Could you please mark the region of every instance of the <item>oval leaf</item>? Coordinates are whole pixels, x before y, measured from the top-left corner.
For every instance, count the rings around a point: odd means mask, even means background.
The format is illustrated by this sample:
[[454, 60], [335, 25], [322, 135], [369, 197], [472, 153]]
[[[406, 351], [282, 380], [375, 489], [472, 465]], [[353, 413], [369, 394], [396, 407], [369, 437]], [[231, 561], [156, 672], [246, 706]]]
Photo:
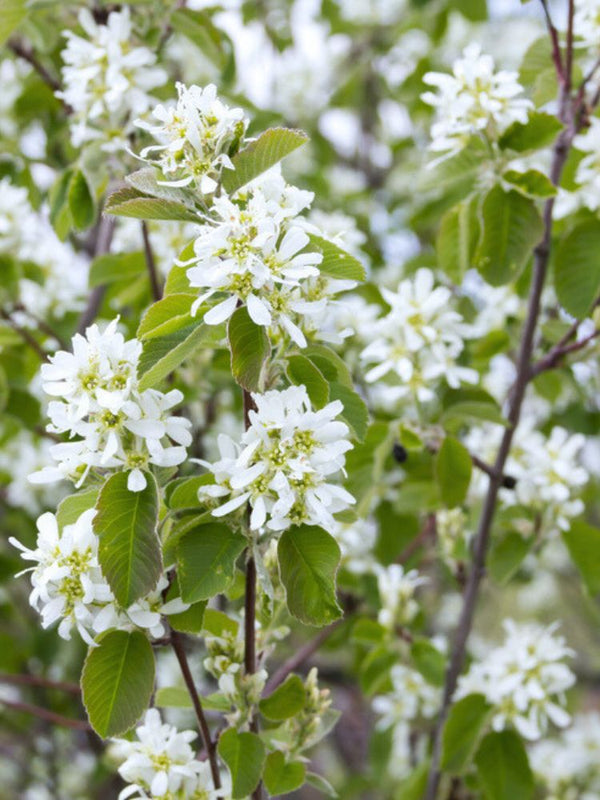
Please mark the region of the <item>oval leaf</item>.
[[437, 455], [435, 463], [435, 472], [443, 502], [450, 508], [461, 504], [465, 499], [470, 483], [472, 471], [472, 460], [466, 448], [455, 438], [447, 436], [444, 440]]
[[90, 648], [84, 665], [81, 682], [84, 702], [90, 722], [96, 732], [103, 738], [120, 734], [132, 727], [148, 707], [154, 686], [155, 666], [152, 648], [146, 636], [140, 632], [111, 631], [98, 639], [98, 646]]
[[256, 325], [250, 317], [245, 307], [239, 307], [229, 320], [228, 329], [228, 336], [231, 353], [231, 366], [234, 377], [238, 384], [248, 391], [258, 391], [262, 367], [270, 352], [270, 344], [264, 327]]
[[224, 591], [233, 577], [236, 560], [246, 545], [246, 540], [242, 535], [231, 530], [228, 526], [218, 523], [210, 523], [194, 527], [184, 535], [177, 546], [178, 578], [183, 600], [192, 603], [209, 598]]
[[221, 735], [218, 745], [218, 753], [226, 764], [231, 775], [232, 783], [231, 797], [235, 800], [245, 798], [252, 793], [259, 783], [265, 758], [265, 747], [261, 740], [256, 734], [248, 732], [239, 733], [234, 729], [229, 729]]

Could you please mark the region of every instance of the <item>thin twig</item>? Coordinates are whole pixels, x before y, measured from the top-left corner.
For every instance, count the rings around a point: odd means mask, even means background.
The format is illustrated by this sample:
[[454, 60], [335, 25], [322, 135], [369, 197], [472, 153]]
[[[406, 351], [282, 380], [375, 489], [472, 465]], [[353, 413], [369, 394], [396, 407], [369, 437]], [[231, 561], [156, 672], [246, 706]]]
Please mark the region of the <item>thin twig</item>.
[[20, 674], [0, 673], [0, 684], [6, 684], [24, 686], [41, 687], [69, 693], [76, 695], [80, 695], [81, 691], [80, 686], [75, 683], [56, 681], [40, 676], [24, 674]]
[[17, 712], [30, 714], [37, 717], [61, 726], [70, 728], [74, 730], [89, 731], [93, 730], [90, 724], [86, 721], [65, 717], [57, 713], [39, 706], [27, 703], [1, 699], [0, 703], [9, 708]]
[[[87, 306], [80, 318], [77, 329], [80, 334], [84, 334], [87, 327], [93, 323], [97, 316], [103, 301], [106, 290], [106, 286], [102, 285], [94, 288], [89, 297]], [[97, 236], [94, 251], [94, 258], [105, 254], [110, 251], [115, 227], [115, 218], [102, 215], [97, 227]]]
[[162, 295], [162, 291], [159, 280], [154, 255], [151, 244], [147, 222], [143, 220], [141, 224], [144, 247], [145, 258], [149, 277], [152, 295], [155, 302], [161, 299]]
[[205, 750], [208, 756], [214, 786], [217, 790], [221, 788], [221, 784], [216, 751], [204, 712], [201, 701], [192, 676], [182, 638], [177, 631], [171, 630], [171, 643], [179, 664], [181, 672], [193, 705]]
[[32, 334], [26, 329], [21, 326], [5, 311], [1, 309], [0, 313], [0, 317], [6, 321], [21, 338], [39, 357], [41, 361], [47, 361], [49, 357], [47, 352], [43, 349]]
[[[529, 294], [528, 309], [519, 350], [516, 381], [511, 391], [508, 418], [509, 425], [505, 429], [494, 464], [474, 541], [473, 562], [466, 584], [461, 613], [455, 634], [445, 680], [441, 710], [437, 719], [434, 734], [431, 764], [426, 789], [423, 800], [433, 800], [437, 797], [441, 776], [440, 764], [441, 756], [442, 733], [465, 659], [467, 642], [472, 629], [480, 585], [485, 573], [485, 567], [501, 479], [519, 421], [524, 397], [531, 375], [531, 363], [542, 295], [548, 267], [552, 232], [554, 197], [546, 201], [543, 214], [544, 230], [543, 238], [534, 251], [533, 275]], [[559, 115], [567, 126], [559, 135], [554, 147], [550, 177], [553, 184], [558, 185], [574, 137], [577, 132], [577, 110], [571, 102], [570, 92], [571, 78], [571, 74], [563, 75], [560, 94]], [[567, 51], [566, 64], [572, 66], [572, 26], [573, 0], [569, 0], [569, 34], [567, 38]]]
[[69, 345], [55, 329], [47, 322], [32, 312], [23, 305], [19, 303], [14, 306], [14, 310], [23, 312], [33, 321], [40, 330], [44, 332], [47, 336], [56, 340], [62, 349], [68, 349]]
[[568, 345], [556, 346], [544, 357], [534, 364], [531, 368], [530, 376], [533, 378], [545, 371], [555, 368], [567, 355], [584, 349], [587, 345], [600, 336], [600, 330], [597, 330], [582, 339]]
[[547, 2], [547, 0], [540, 0], [546, 20], [547, 27], [549, 32], [552, 44], [552, 56], [555, 66], [558, 78], [561, 83], [565, 83], [565, 74], [557, 30], [553, 23]]
[[265, 686], [263, 694], [267, 696], [275, 690], [293, 671], [297, 669], [315, 653], [321, 646], [334, 632], [343, 623], [344, 619], [339, 619], [323, 629], [313, 638], [299, 649], [272, 674]]
[[[28, 62], [54, 93], [61, 90], [61, 85], [59, 80], [53, 76], [39, 60], [31, 47], [18, 40], [14, 39], [7, 42], [7, 47], [18, 57]], [[69, 113], [73, 110], [69, 107], [66, 107]]]

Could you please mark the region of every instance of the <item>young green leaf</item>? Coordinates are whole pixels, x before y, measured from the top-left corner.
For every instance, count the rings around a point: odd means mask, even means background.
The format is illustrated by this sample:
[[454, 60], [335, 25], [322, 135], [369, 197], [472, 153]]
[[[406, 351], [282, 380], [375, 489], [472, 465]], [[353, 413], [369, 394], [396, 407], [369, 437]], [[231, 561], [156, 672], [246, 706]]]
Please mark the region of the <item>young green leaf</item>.
[[477, 744], [490, 713], [490, 708], [482, 694], [469, 694], [452, 705], [443, 730], [441, 765], [443, 770], [452, 774], [460, 774], [468, 767], [474, 754]]
[[548, 177], [538, 170], [531, 169], [524, 172], [520, 172], [515, 170], [507, 170], [503, 175], [503, 180], [514, 186], [523, 193], [530, 196], [544, 198], [556, 196], [557, 190]]
[[475, 195], [450, 209], [442, 219], [439, 232], [436, 241], [436, 249], [438, 264], [453, 282], [460, 283], [467, 270], [471, 268], [479, 236], [480, 228], [477, 216], [477, 210], [479, 203], [479, 195]]
[[144, 254], [140, 251], [130, 253], [105, 254], [95, 258], [90, 267], [89, 282], [90, 288], [122, 281], [131, 282], [145, 273], [147, 269]]
[[27, 16], [27, 12], [25, 0], [3, 0], [0, 9], [0, 46], [3, 45], [12, 33]]
[[259, 390], [262, 368], [270, 353], [270, 347], [269, 340], [264, 327], [256, 325], [250, 317], [246, 308], [242, 306], [236, 310], [230, 319], [228, 326], [228, 337], [231, 354], [231, 366], [233, 375], [238, 384], [248, 391], [255, 391]]
[[231, 797], [235, 800], [240, 800], [251, 794], [257, 786], [260, 780], [266, 755], [264, 745], [261, 740], [256, 734], [249, 732], [239, 733], [231, 727], [221, 735], [218, 745], [218, 753], [228, 767], [232, 781]]
[[465, 499], [470, 483], [472, 471], [472, 460], [466, 448], [454, 437], [446, 436], [437, 455], [435, 463], [435, 472], [440, 491], [441, 498], [446, 505], [451, 508], [461, 504]]
[[91, 488], [66, 497], [59, 503], [56, 514], [57, 522], [60, 530], [66, 525], [74, 524], [81, 514], [94, 507], [98, 496], [99, 489]]
[[167, 335], [194, 324], [194, 319], [191, 315], [191, 307], [197, 296], [191, 293], [174, 293], [164, 297], [150, 306], [140, 321], [137, 332], [137, 337], [145, 340]]
[[112, 630], [98, 638], [98, 645], [90, 648], [83, 669], [81, 682], [84, 704], [92, 727], [103, 738], [120, 734], [132, 727], [148, 707], [154, 686], [155, 665], [152, 648], [146, 636], [138, 631], [131, 632]]
[[323, 274], [333, 278], [356, 281], [364, 281], [366, 277], [365, 269], [359, 260], [332, 242], [322, 237], [310, 233], [310, 249], [322, 254], [323, 257], [321, 262], [318, 266], [319, 271]]
[[558, 300], [568, 313], [577, 318], [585, 317], [600, 292], [600, 220], [588, 220], [575, 227], [561, 242], [556, 253], [554, 268], [554, 282]]
[[182, 203], [173, 200], [146, 196], [133, 187], [126, 187], [113, 192], [108, 198], [105, 208], [105, 213], [115, 216], [121, 216], [147, 220], [173, 220], [198, 222], [199, 218], [197, 213]]
[[428, 640], [422, 637], [417, 637], [413, 642], [411, 646], [411, 655], [417, 669], [428, 682], [436, 686], [443, 686], [446, 666], [446, 659], [443, 653]]
[[94, 220], [95, 210], [94, 199], [85, 177], [81, 170], [77, 170], [73, 175], [69, 185], [68, 194], [68, 199], [69, 207], [74, 224], [77, 229], [83, 230], [89, 227]]
[[139, 389], [143, 391], [156, 385], [174, 370], [198, 348], [202, 346], [214, 346], [222, 337], [224, 329], [220, 326], [208, 326], [199, 321], [195, 321], [185, 327], [163, 335], [144, 340], [143, 348], [138, 365]]
[[342, 612], [337, 602], [335, 579], [340, 557], [340, 549], [334, 538], [321, 528], [314, 526], [302, 525], [285, 530], [278, 543], [278, 556], [280, 576], [285, 589], [288, 608], [293, 616], [308, 625], [323, 626], [340, 617]]
[[224, 188], [230, 195], [270, 168], [307, 141], [308, 137], [301, 131], [283, 128], [272, 128], [261, 134], [257, 139], [235, 155], [232, 160], [235, 170], [223, 170], [222, 183]]
[[543, 231], [542, 219], [533, 201], [513, 190], [506, 193], [500, 186], [494, 186], [487, 195], [483, 203], [481, 217], [483, 226], [482, 235], [475, 254], [475, 265], [487, 281], [494, 286], [502, 285], [517, 278], [532, 254], [534, 247], [540, 241]]
[[306, 767], [304, 763], [296, 761], [288, 762], [281, 751], [274, 751], [267, 757], [264, 770], [264, 780], [266, 788], [271, 796], [278, 796], [290, 793], [300, 788], [303, 784], [306, 778]]
[[142, 491], [132, 492], [127, 489], [128, 472], [118, 472], [109, 477], [101, 489], [96, 505], [97, 513], [93, 521], [93, 528], [99, 539], [98, 557], [103, 573], [117, 600], [122, 606], [126, 607], [155, 588], [162, 571], [162, 562], [160, 544], [157, 534], [158, 510], [158, 491], [154, 477], [146, 472], [146, 486]]
[[593, 596], [600, 593], [600, 529], [592, 526], [581, 520], [573, 520], [569, 530], [561, 533], [571, 558], [578, 569], [589, 592]]
[[513, 150], [517, 152], [525, 152], [544, 148], [552, 144], [564, 126], [556, 116], [540, 112], [531, 112], [526, 123], [514, 122], [499, 139], [500, 148]]
[[261, 713], [270, 720], [277, 721], [282, 721], [295, 715], [302, 710], [306, 702], [306, 691], [303, 683], [299, 676], [295, 675], [289, 675], [285, 682], [275, 689], [268, 697], [261, 700], [259, 706]]
[[236, 561], [246, 545], [246, 540], [241, 534], [233, 531], [225, 524], [213, 522], [207, 524], [199, 525], [186, 532], [177, 545], [178, 578], [183, 600], [191, 603], [207, 599], [224, 591], [233, 577]]
[[292, 384], [305, 386], [313, 407], [319, 409], [328, 403], [329, 399], [329, 385], [320, 371], [308, 358], [303, 355], [290, 355], [287, 360], [287, 364], [286, 373]]
[[508, 730], [488, 734], [483, 740], [475, 756], [475, 762], [478, 774], [486, 800], [531, 800], [534, 792], [534, 780], [525, 748], [521, 739], [516, 732]]
[[329, 399], [342, 401], [343, 409], [339, 416], [350, 428], [353, 436], [360, 442], [364, 441], [369, 423], [369, 414], [368, 409], [365, 403], [358, 393], [351, 388], [337, 382], [332, 382], [329, 386]]

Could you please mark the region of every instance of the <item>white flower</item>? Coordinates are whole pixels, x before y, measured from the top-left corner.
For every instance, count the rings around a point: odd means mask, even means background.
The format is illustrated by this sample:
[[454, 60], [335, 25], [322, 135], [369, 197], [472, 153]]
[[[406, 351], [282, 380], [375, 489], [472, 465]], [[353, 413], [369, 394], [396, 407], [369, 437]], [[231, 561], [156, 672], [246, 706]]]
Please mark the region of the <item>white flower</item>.
[[378, 620], [381, 625], [393, 631], [397, 625], [404, 625], [410, 623], [416, 615], [419, 609], [415, 596], [416, 589], [421, 585], [427, 582], [427, 578], [421, 577], [415, 569], [405, 572], [402, 566], [398, 564], [392, 564], [385, 567], [379, 566], [376, 570], [381, 606], [378, 616]]
[[231, 158], [242, 142], [248, 123], [242, 108], [228, 108], [217, 96], [216, 86], [210, 84], [204, 88], [194, 85], [189, 87], [177, 82], [178, 99], [176, 104], [166, 107], [161, 104], [154, 109], [153, 114], [159, 124], [152, 124], [139, 120], [136, 125], [148, 131], [160, 143], [145, 148], [141, 153], [141, 158], [157, 165], [168, 180], [163, 181], [167, 186], [186, 186], [192, 184], [205, 195], [215, 191], [223, 168], [233, 169]]
[[466, 47], [461, 58], [454, 63], [452, 75], [430, 71], [423, 78], [425, 83], [436, 88], [438, 93], [427, 92], [422, 95], [423, 100], [436, 108], [437, 116], [431, 132], [432, 138], [431, 149], [435, 151], [457, 151], [471, 135], [481, 133], [495, 139], [513, 123], [527, 121], [529, 110], [533, 108], [531, 101], [518, 97], [523, 91], [515, 72], [495, 71], [493, 58], [482, 53], [478, 44], [473, 43]]
[[459, 313], [452, 309], [450, 289], [440, 286], [434, 287], [434, 276], [431, 270], [420, 268], [415, 275], [400, 282], [396, 293], [382, 287], [383, 297], [391, 308], [390, 312], [379, 319], [373, 327], [371, 343], [362, 351], [361, 358], [366, 365], [373, 364], [365, 375], [367, 382], [372, 383], [386, 377], [395, 392], [396, 399], [412, 394], [421, 402], [434, 398], [436, 385], [443, 379], [453, 388], [458, 388], [461, 382], [475, 383], [478, 378], [476, 371], [456, 364], [464, 346], [463, 339], [471, 333]]
[[492, 726], [497, 732], [512, 724], [524, 738], [532, 740], [540, 738], [546, 730], [550, 721], [561, 728], [569, 724], [571, 718], [566, 711], [564, 694], [575, 682], [575, 676], [564, 661], [575, 654], [567, 647], [563, 637], [556, 635], [557, 624], [544, 628], [536, 624], [518, 625], [510, 619], [504, 622], [506, 633], [504, 644], [490, 651], [483, 661], [474, 663], [460, 680], [456, 698], [472, 693], [482, 693], [493, 707]]
[[105, 24], [97, 24], [88, 9], [82, 9], [79, 14], [79, 21], [88, 39], [65, 30], [67, 44], [61, 55], [66, 65], [62, 68], [64, 91], [57, 93], [74, 112], [70, 117], [72, 143], [76, 147], [97, 139], [101, 141], [103, 149], [111, 150], [126, 147], [128, 133], [132, 133], [132, 119], [147, 111], [152, 103], [151, 90], [165, 83], [168, 74], [160, 67], [155, 66], [156, 57], [149, 48], [132, 46], [130, 10], [126, 6], [120, 11], [111, 11]]
[[147, 484], [143, 471], [151, 465], [162, 467], [174, 467], [186, 459], [186, 447], [191, 443], [190, 422], [184, 418], [169, 415], [169, 411], [183, 399], [178, 389], [165, 393], [152, 389], [140, 392], [138, 388], [137, 367], [142, 345], [136, 338], [128, 341], [117, 330], [117, 318], [102, 333], [95, 324], [87, 329], [85, 337], [77, 333], [73, 338], [73, 353], [59, 351], [41, 369], [45, 393], [61, 399], [51, 401], [48, 406], [50, 421], [47, 429], [54, 433], [69, 433], [70, 437], [79, 436], [79, 440], [53, 445], [51, 454], [59, 464], [31, 475], [31, 480], [37, 483], [71, 477], [80, 486], [91, 469], [124, 469], [129, 471], [128, 488], [132, 491], [142, 491]]
[[367, 518], [358, 520], [349, 524], [338, 524], [331, 532], [340, 546], [341, 552], [341, 563], [349, 571], [355, 574], [363, 574], [367, 572], [374, 572], [377, 566], [373, 551], [377, 540], [378, 526], [374, 519]]
[[167, 798], [198, 796], [192, 793], [197, 791], [199, 796], [202, 789], [208, 790], [206, 797], [212, 798], [214, 789], [208, 763], [198, 761], [190, 744], [197, 738], [197, 732], [189, 730], [179, 731], [173, 726], [162, 722], [158, 709], [151, 708], [146, 712], [143, 724], [136, 728], [136, 740], [115, 739], [112, 750], [116, 758], [123, 761], [118, 771], [122, 778], [129, 784], [119, 795], [119, 800], [135, 797]]
[[92, 644], [94, 635], [113, 628], [128, 630], [136, 628], [149, 631], [151, 637], [161, 637], [165, 633], [161, 616], [184, 612], [190, 606], [177, 597], [165, 602], [162, 594], [169, 584], [167, 577], [162, 576], [153, 590], [127, 608], [118, 607], [111, 589], [102, 573], [98, 558], [98, 539], [92, 525], [96, 512], [94, 508], [81, 514], [74, 524], [66, 525], [60, 532], [56, 517], [50, 513], [44, 514], [37, 519], [38, 535], [35, 549], [29, 549], [12, 537], [8, 541], [20, 550], [23, 559], [35, 562], [35, 566], [23, 571], [31, 573], [32, 590], [29, 603], [41, 614], [43, 627], [47, 628], [59, 620], [58, 633], [63, 639], [69, 639], [74, 626], [87, 644]]
[[266, 525], [270, 530], [283, 530], [295, 524], [306, 523], [331, 528], [334, 523], [333, 515], [355, 502], [353, 497], [340, 486], [329, 482], [329, 477], [344, 469], [345, 453], [353, 447], [347, 438], [349, 431], [346, 424], [334, 418], [344, 409], [340, 401], [334, 401], [318, 411], [312, 411], [309, 398], [304, 385], [283, 390], [251, 395], [257, 409], [249, 412], [249, 428], [242, 436], [240, 446], [224, 434], [219, 437], [221, 459], [213, 464], [205, 463], [214, 474], [216, 483], [200, 488], [200, 497], [229, 498], [223, 505], [213, 511], [213, 516], [225, 516], [249, 502], [252, 509], [250, 525], [254, 531]]
[[22, 430], [15, 437], [4, 443], [0, 452], [0, 470], [7, 473], [10, 479], [5, 491], [6, 502], [11, 506], [24, 509], [31, 514], [39, 514], [44, 509], [56, 506], [66, 492], [65, 486], [53, 485], [33, 486], [27, 477], [35, 470], [41, 470], [51, 459], [52, 443], [47, 439], [37, 439], [26, 430]]
[[[600, 161], [600, 119], [591, 116], [589, 126], [584, 132], [577, 135], [574, 140], [574, 147], [585, 154], [578, 165], [575, 174], [575, 181], [578, 186], [575, 193], [575, 199], [583, 206], [593, 211], [597, 211], [600, 207], [600, 177], [599, 173]], [[600, 29], [596, 28], [596, 36]]]

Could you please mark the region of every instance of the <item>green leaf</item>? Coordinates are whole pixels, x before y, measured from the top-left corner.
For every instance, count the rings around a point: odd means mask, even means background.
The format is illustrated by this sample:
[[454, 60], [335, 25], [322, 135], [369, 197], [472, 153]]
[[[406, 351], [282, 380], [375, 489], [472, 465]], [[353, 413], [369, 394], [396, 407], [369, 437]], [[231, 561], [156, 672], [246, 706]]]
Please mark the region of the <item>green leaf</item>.
[[104, 209], [105, 213], [115, 216], [121, 216], [147, 220], [171, 220], [199, 222], [199, 217], [197, 213], [182, 203], [165, 198], [149, 197], [132, 187], [126, 187], [116, 191], [109, 196]]
[[558, 191], [547, 176], [535, 169], [531, 169], [524, 172], [519, 172], [515, 170], [509, 170], [504, 173], [502, 179], [516, 187], [525, 194], [531, 196], [545, 198], [555, 196]]
[[222, 637], [229, 634], [235, 638], [238, 634], [239, 629], [239, 625], [238, 621], [233, 619], [223, 612], [211, 608], [207, 608], [204, 617], [203, 630], [215, 637]]
[[298, 385], [304, 385], [314, 408], [319, 409], [326, 405], [329, 400], [329, 385], [320, 371], [308, 358], [303, 355], [290, 355], [287, 360], [287, 364], [286, 373], [291, 383]]
[[245, 798], [253, 792], [260, 780], [265, 759], [265, 748], [261, 740], [256, 734], [248, 732], [238, 733], [235, 729], [231, 728], [221, 735], [218, 745], [218, 753], [227, 766], [231, 775], [232, 783], [231, 797], [235, 800]]
[[146, 340], [169, 334], [194, 324], [191, 314], [191, 306], [197, 298], [197, 294], [187, 293], [172, 293], [151, 305], [142, 318], [136, 333], [137, 337]]
[[306, 781], [318, 791], [331, 798], [337, 798], [338, 794], [332, 785], [322, 776], [316, 773], [307, 772], [306, 777]]
[[351, 432], [356, 439], [361, 442], [365, 440], [369, 422], [369, 414], [367, 406], [360, 396], [352, 389], [337, 382], [332, 382], [329, 386], [329, 397], [330, 401], [338, 400], [342, 402], [343, 406], [343, 411], [339, 414], [339, 418], [345, 422], [350, 428]]
[[93, 488], [85, 490], [64, 498], [59, 504], [56, 513], [56, 517], [59, 529], [62, 530], [65, 525], [69, 525], [75, 523], [81, 514], [94, 507], [98, 496], [98, 489]]
[[[171, 614], [167, 615], [168, 621], [172, 628], [183, 633], [194, 634], [198, 634], [203, 630], [204, 616], [206, 605], [205, 601], [194, 603], [185, 611], [175, 614]], [[168, 595], [167, 600], [172, 599]]]
[[231, 367], [233, 375], [237, 383], [248, 391], [258, 391], [263, 366], [270, 353], [270, 344], [265, 328], [254, 323], [250, 317], [245, 307], [239, 307], [230, 318], [228, 326], [228, 337], [231, 354]]
[[592, 526], [581, 520], [573, 520], [569, 530], [561, 534], [569, 551], [571, 558], [577, 567], [590, 594], [595, 595], [600, 593], [600, 529]]
[[196, 526], [186, 533], [178, 543], [177, 550], [178, 580], [184, 602], [194, 602], [207, 599], [224, 591], [233, 577], [236, 561], [246, 545], [245, 536], [231, 530], [227, 525], [215, 522]]
[[513, 576], [534, 544], [533, 537], [526, 538], [515, 531], [510, 531], [503, 537], [493, 542], [488, 559], [488, 568], [491, 576], [497, 583], [504, 584]]
[[293, 616], [308, 625], [323, 626], [340, 617], [342, 613], [336, 599], [335, 578], [340, 558], [340, 549], [334, 538], [321, 528], [314, 526], [302, 525], [285, 530], [278, 543], [278, 557], [281, 580], [285, 588], [288, 608]]
[[227, 193], [231, 194], [273, 166], [308, 140], [307, 135], [301, 131], [283, 128], [272, 128], [261, 134], [257, 139], [235, 155], [232, 159], [235, 170], [224, 170], [222, 176], [222, 184]]
[[473, 189], [478, 177], [490, 159], [490, 152], [482, 140], [472, 136], [463, 149], [454, 156], [444, 159], [434, 167], [424, 171], [417, 189], [426, 192], [433, 191], [438, 195], [452, 190], [456, 192], [462, 188], [465, 196]]
[[154, 386], [174, 370], [198, 348], [202, 346], [210, 347], [218, 343], [223, 334], [223, 328], [219, 326], [209, 326], [199, 322], [195, 322], [187, 326], [167, 334], [144, 340], [143, 348], [138, 365], [139, 390], [143, 391]]
[[300, 788], [304, 783], [306, 776], [306, 767], [304, 763], [300, 762], [286, 762], [284, 754], [280, 751], [275, 751], [270, 753], [266, 760], [264, 772], [264, 780], [266, 788], [271, 796], [278, 796], [287, 794]]
[[321, 262], [318, 266], [319, 271], [323, 274], [333, 278], [356, 281], [364, 281], [366, 277], [365, 268], [359, 260], [332, 242], [322, 237], [310, 233], [310, 243], [309, 247], [310, 251], [315, 251], [322, 254], [323, 258]]
[[577, 318], [585, 317], [600, 292], [600, 220], [588, 220], [574, 228], [562, 241], [557, 249], [554, 266], [554, 282], [558, 300], [567, 312]]
[[435, 472], [442, 500], [450, 508], [460, 505], [464, 502], [470, 483], [472, 471], [472, 460], [466, 448], [456, 439], [450, 436], [446, 436], [436, 457], [435, 464]]
[[456, 283], [460, 283], [467, 270], [471, 268], [475, 251], [479, 236], [479, 223], [477, 217], [477, 210], [480, 198], [476, 196], [460, 203], [447, 211], [442, 219], [439, 232], [436, 241], [436, 250], [439, 267]]
[[310, 344], [304, 348], [302, 354], [312, 362], [329, 382], [338, 382], [350, 389], [354, 388], [351, 373], [343, 359], [329, 347], [319, 344]]
[[132, 282], [137, 278], [145, 273], [147, 268], [143, 252], [133, 252], [131, 253], [107, 254], [99, 256], [92, 262], [89, 277], [89, 284], [90, 288], [122, 281]]
[[74, 224], [77, 229], [82, 230], [86, 229], [93, 223], [95, 215], [95, 208], [94, 199], [86, 179], [82, 171], [78, 169], [73, 175], [69, 185], [68, 194], [68, 199], [69, 207]]
[[521, 739], [514, 731], [507, 730], [488, 734], [483, 740], [475, 756], [475, 763], [484, 794], [487, 800], [531, 800], [534, 792], [534, 781], [525, 748]]
[[474, 400], [467, 400], [454, 403], [443, 412], [441, 421], [445, 428], [452, 430], [456, 429], [467, 423], [471, 423], [473, 419], [484, 421], [506, 426], [508, 423], [495, 402], [490, 402]]
[[372, 500], [375, 489], [379, 482], [383, 473], [385, 461], [392, 449], [394, 434], [389, 423], [378, 421], [371, 424], [367, 430], [364, 440], [346, 454], [346, 467], [348, 478], [345, 485], [347, 489], [357, 500], [356, 510], [359, 515], [367, 514]]
[[454, 774], [460, 774], [469, 766], [481, 734], [490, 713], [490, 708], [484, 696], [479, 694], [470, 694], [452, 704], [443, 730], [442, 745], [441, 767], [444, 771]]
[[83, 669], [81, 683], [84, 703], [90, 723], [98, 734], [104, 738], [121, 734], [134, 726], [148, 706], [154, 687], [155, 666], [152, 648], [146, 636], [138, 631], [130, 632], [120, 631], [110, 631], [97, 639], [98, 645], [89, 649]]
[[259, 705], [260, 710], [263, 715], [270, 720], [277, 721], [282, 721], [291, 717], [297, 714], [303, 709], [306, 702], [306, 691], [303, 683], [299, 676], [295, 675], [290, 675], [283, 684], [278, 687], [266, 698], [260, 700]]
[[499, 186], [494, 186], [487, 195], [482, 205], [482, 217], [483, 231], [475, 256], [475, 265], [489, 283], [494, 286], [499, 286], [517, 278], [532, 254], [533, 249], [539, 242], [543, 233], [543, 225], [540, 215], [532, 200], [524, 197], [517, 191], [506, 192]]
[[66, 238], [72, 223], [72, 218], [69, 206], [68, 196], [71, 179], [73, 175], [73, 170], [69, 169], [60, 174], [51, 188], [49, 194], [50, 216], [50, 221], [58, 236], [62, 241]]
[[176, 708], [194, 708], [188, 691], [183, 687], [173, 686], [175, 687], [167, 687], [159, 688], [156, 692], [154, 703], [156, 707], [163, 708], [175, 707]]
[[211, 472], [200, 476], [195, 476], [188, 478], [178, 478], [168, 484], [165, 488], [165, 503], [168, 508], [173, 509], [179, 509], [196, 508], [201, 504], [198, 495], [199, 488], [214, 481], [214, 477]]
[[118, 472], [109, 477], [100, 491], [96, 505], [97, 513], [93, 521], [93, 528], [99, 539], [98, 557], [102, 571], [119, 604], [126, 607], [154, 589], [162, 572], [161, 548], [157, 534], [158, 510], [158, 493], [155, 479], [150, 473], [144, 472], [147, 482], [146, 488], [139, 492], [132, 492], [127, 489], [128, 472]]
[[0, 46], [4, 43], [25, 18], [28, 14], [25, 5], [25, 0], [3, 0], [0, 9]]
[[411, 646], [411, 655], [417, 669], [430, 684], [437, 686], [443, 686], [446, 666], [446, 659], [443, 653], [439, 650], [427, 639], [420, 637], [414, 640]]
[[552, 144], [564, 126], [556, 116], [539, 112], [531, 112], [526, 123], [514, 122], [499, 139], [500, 148], [509, 149], [518, 152], [524, 152], [541, 149]]

